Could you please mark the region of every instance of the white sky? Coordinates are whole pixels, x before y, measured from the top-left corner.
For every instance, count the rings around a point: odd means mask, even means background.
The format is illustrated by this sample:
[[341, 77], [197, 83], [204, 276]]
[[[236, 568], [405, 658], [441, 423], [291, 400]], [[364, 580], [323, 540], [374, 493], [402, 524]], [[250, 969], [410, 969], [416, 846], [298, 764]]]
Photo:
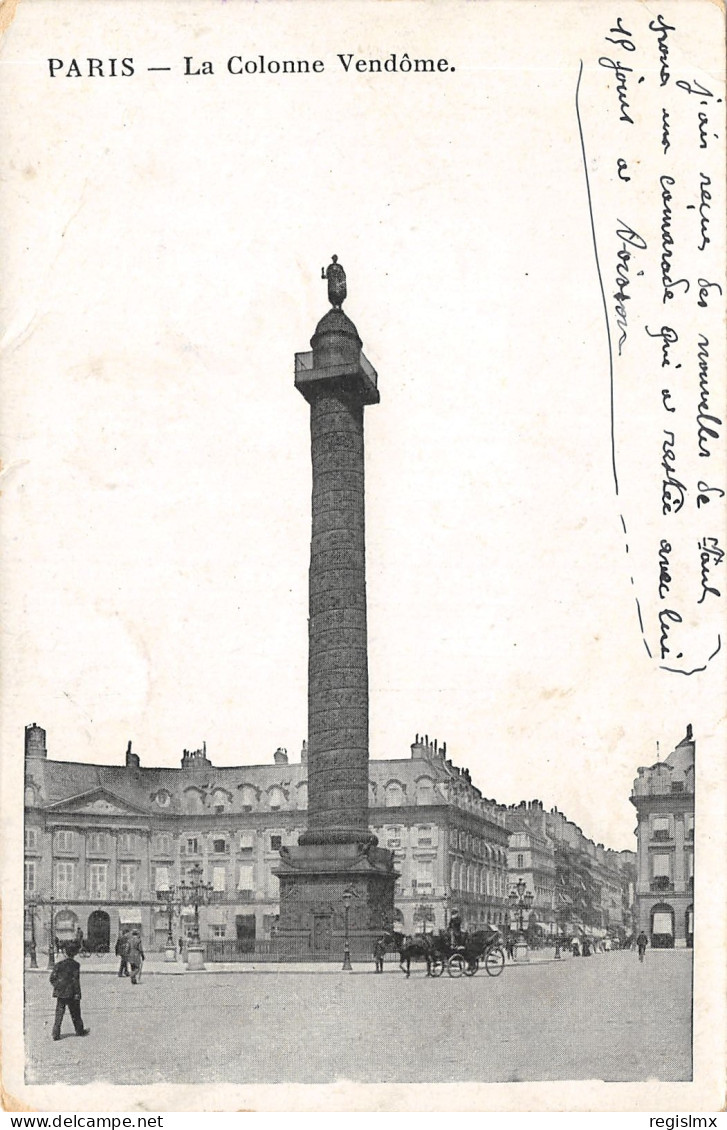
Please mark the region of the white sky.
[[[130, 737], [144, 764], [177, 765], [183, 748], [206, 744], [215, 765], [268, 761], [281, 744], [296, 758], [306, 731], [307, 586], [310, 516], [308, 408], [293, 386], [293, 354], [304, 349], [328, 304], [320, 270], [336, 252], [348, 273], [348, 312], [378, 373], [382, 404], [366, 411], [371, 757], [404, 757], [417, 730], [440, 738], [485, 794], [507, 804], [538, 796], [611, 848], [634, 848], [635, 812], [627, 800], [637, 767], [669, 752], [692, 721], [699, 746], [714, 736], [724, 696], [719, 671], [681, 682], [648, 660], [638, 631], [611, 475], [606, 340], [595, 272], [573, 104], [579, 59], [597, 40], [585, 6], [530, 6], [527, 22], [498, 4], [453, 6], [446, 26], [433, 5], [366, 5], [306, 5], [147, 5], [148, 27], [131, 4], [89, 4], [81, 21], [51, 20], [52, 4], [22, 5], [4, 50], [0, 81], [12, 84], [15, 115], [2, 126], [5, 184], [3, 321], [5, 398], [4, 749], [20, 754], [26, 722], [45, 726], [51, 757], [119, 764]], [[441, 76], [342, 74], [337, 51], [382, 57], [406, 51], [447, 56], [457, 71]], [[138, 74], [111, 80], [48, 79], [45, 58], [134, 55]], [[229, 54], [325, 58], [325, 75], [231, 77], [223, 69]], [[215, 76], [184, 79], [178, 71], [184, 54], [215, 61]], [[584, 49], [562, 46], [581, 21]], [[148, 74], [147, 65], [174, 65], [176, 74]]]

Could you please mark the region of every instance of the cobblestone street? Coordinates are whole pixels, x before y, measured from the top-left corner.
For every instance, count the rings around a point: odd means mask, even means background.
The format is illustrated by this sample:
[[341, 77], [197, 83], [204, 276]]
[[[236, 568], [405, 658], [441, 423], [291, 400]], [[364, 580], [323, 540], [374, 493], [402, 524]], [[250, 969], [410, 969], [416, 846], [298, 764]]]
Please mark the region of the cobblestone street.
[[83, 976], [83, 1018], [92, 1033], [85, 1039], [76, 1039], [67, 1016], [61, 1041], [51, 1041], [53, 1005], [47, 970], [26, 974], [26, 1046], [28, 1083], [109, 1081], [117, 1084], [225, 1082], [252, 1084], [329, 1082], [342, 1078], [377, 1083], [472, 1081], [497, 1082], [598, 1078], [608, 1081], [688, 1080], [691, 1072], [691, 951], [650, 951], [643, 966], [630, 951], [507, 968], [500, 977], [427, 979], [418, 965], [408, 981], [394, 966], [378, 977], [367, 967], [348, 974], [337, 972], [222, 972], [164, 976], [147, 972], [140, 987], [109, 973]]

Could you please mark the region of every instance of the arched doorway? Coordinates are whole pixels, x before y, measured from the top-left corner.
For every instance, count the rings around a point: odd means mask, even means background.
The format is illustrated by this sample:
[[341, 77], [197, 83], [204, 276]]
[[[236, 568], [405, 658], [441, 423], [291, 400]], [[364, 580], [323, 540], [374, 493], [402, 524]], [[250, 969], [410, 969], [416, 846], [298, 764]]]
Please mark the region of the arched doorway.
[[674, 909], [666, 903], [656, 903], [651, 910], [651, 944], [653, 948], [674, 948]]
[[90, 952], [108, 952], [110, 947], [110, 918], [107, 912], [100, 910], [96, 910], [88, 917], [86, 944]]

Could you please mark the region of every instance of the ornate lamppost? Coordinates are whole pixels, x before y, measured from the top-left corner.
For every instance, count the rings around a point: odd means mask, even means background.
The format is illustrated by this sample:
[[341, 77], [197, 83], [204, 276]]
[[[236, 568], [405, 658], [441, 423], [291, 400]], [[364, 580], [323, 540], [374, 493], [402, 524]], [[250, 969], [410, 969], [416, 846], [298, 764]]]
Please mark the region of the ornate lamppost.
[[350, 954], [349, 919], [351, 902], [354, 896], [354, 892], [349, 888], [346, 888], [342, 894], [342, 898], [344, 906], [344, 947], [342, 971], [352, 971]]
[[159, 902], [163, 904], [161, 908], [167, 916], [167, 936], [165, 948], [165, 962], [176, 961], [176, 946], [173, 935], [173, 918], [175, 910], [181, 903], [177, 887], [172, 886], [166, 889], [157, 890], [156, 894]]
[[35, 927], [35, 913], [37, 902], [33, 897], [26, 900], [26, 913], [29, 919], [30, 929], [29, 955], [30, 959], [30, 968], [34, 969], [38, 969], [37, 958], [37, 949]]
[[181, 883], [178, 889], [179, 897], [182, 904], [194, 907], [194, 917], [190, 943], [187, 948], [187, 971], [194, 971], [205, 969], [203, 957], [204, 950], [200, 940], [199, 927], [199, 906], [208, 904], [213, 896], [213, 889], [212, 884], [203, 882], [203, 869], [200, 863], [195, 863], [188, 871], [188, 882]]
[[531, 909], [534, 898], [533, 892], [526, 891], [526, 884], [521, 877], [509, 895], [510, 910], [518, 912], [519, 932], [514, 948], [514, 960], [524, 962], [529, 960], [529, 954], [524, 924], [524, 914]]
[[55, 933], [54, 910], [54, 897], [51, 893], [49, 897], [49, 925], [48, 948], [48, 969], [53, 969], [55, 962]]

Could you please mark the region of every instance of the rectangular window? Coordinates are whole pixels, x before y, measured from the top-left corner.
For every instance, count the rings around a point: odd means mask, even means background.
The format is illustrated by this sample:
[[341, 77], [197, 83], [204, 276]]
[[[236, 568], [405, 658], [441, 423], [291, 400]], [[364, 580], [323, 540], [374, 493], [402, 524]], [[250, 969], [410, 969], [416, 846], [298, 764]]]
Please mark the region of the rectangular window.
[[107, 864], [89, 864], [89, 892], [91, 899], [95, 901], [104, 900], [107, 898]]
[[186, 843], [187, 854], [198, 854], [199, 850], [198, 839], [195, 837], [188, 837]]
[[159, 854], [166, 855], [171, 854], [171, 836], [164, 834], [160, 834], [157, 838], [157, 846]]
[[135, 895], [136, 883], [136, 864], [122, 863], [119, 867], [119, 893], [123, 896], [133, 897]]
[[270, 840], [270, 847], [271, 851], [279, 851], [282, 845], [282, 835], [271, 835]]
[[75, 863], [68, 861], [57, 861], [55, 865], [55, 893], [56, 897], [68, 899], [75, 897]]
[[214, 892], [224, 892], [226, 888], [226, 868], [223, 866], [215, 866], [212, 870], [212, 887]]
[[524, 855], [521, 853], [517, 855], [517, 869], [524, 869]]
[[209, 928], [211, 937], [215, 939], [224, 939], [226, 930], [225, 924], [212, 924]]
[[93, 832], [88, 834], [88, 851], [95, 853], [103, 853], [106, 849], [106, 837], [104, 832]]
[[694, 840], [694, 814], [687, 814], [685, 818], [685, 838]]
[[654, 878], [669, 878], [670, 874], [670, 854], [656, 854], [652, 856], [652, 874]]
[[213, 841], [213, 851], [218, 854], [222, 854], [227, 852], [227, 841], [223, 838], [215, 838]]
[[240, 848], [241, 852], [251, 852], [254, 848], [254, 831], [244, 831], [240, 833]]
[[397, 826], [391, 826], [386, 829], [387, 839], [387, 848], [397, 848], [401, 846], [401, 828]]
[[128, 854], [132, 853], [134, 849], [134, 836], [130, 833], [120, 833], [118, 839], [118, 848], [121, 853]]
[[24, 889], [26, 894], [31, 895], [35, 893], [37, 889], [36, 880], [37, 873], [35, 861], [25, 861], [24, 868]]
[[165, 892], [170, 890], [169, 877], [169, 867], [155, 867], [155, 891]]
[[431, 826], [418, 826], [418, 846], [431, 846], [433, 842]]
[[37, 848], [38, 838], [37, 828], [26, 828], [24, 837], [25, 841], [25, 848], [29, 850], [34, 850]]
[[254, 879], [253, 866], [250, 864], [241, 864], [239, 872], [238, 892], [243, 901], [248, 902], [252, 901], [254, 896]]
[[429, 860], [417, 860], [416, 865], [416, 886], [418, 891], [431, 891], [433, 883], [433, 863]]
[[685, 853], [686, 867], [686, 873], [688, 879], [692, 879], [694, 875], [694, 853], [691, 851]]
[[73, 850], [74, 842], [74, 835], [72, 831], [66, 830], [60, 830], [56, 832], [56, 848], [60, 851], [69, 851]]

